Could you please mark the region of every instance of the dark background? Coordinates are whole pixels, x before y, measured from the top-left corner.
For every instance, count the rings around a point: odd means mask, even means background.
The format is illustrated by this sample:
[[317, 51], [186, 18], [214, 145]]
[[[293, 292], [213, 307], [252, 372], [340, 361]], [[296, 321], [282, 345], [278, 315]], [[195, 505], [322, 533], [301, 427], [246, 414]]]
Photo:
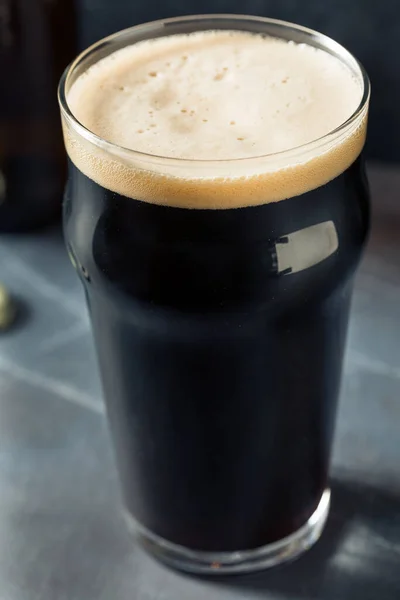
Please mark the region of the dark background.
[[333, 37], [344, 45], [362, 61], [370, 76], [373, 88], [368, 148], [369, 157], [393, 161], [400, 161], [400, 106], [400, 53], [398, 48], [400, 44], [400, 0], [76, 0], [78, 4], [79, 44], [82, 48], [115, 31], [132, 25], [151, 20], [187, 14], [216, 13], [242, 13], [266, 16], [292, 21], [318, 30]]

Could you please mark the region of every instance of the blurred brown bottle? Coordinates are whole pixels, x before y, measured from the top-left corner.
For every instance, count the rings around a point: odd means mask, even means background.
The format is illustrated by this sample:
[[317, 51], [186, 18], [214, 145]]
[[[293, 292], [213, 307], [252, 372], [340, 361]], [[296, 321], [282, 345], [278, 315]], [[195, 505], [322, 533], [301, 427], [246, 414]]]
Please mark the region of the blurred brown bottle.
[[0, 232], [22, 231], [44, 226], [56, 219], [61, 209], [65, 171], [65, 155], [63, 147], [56, 95], [58, 82], [63, 70], [76, 54], [76, 19], [75, 0], [0, 0]]

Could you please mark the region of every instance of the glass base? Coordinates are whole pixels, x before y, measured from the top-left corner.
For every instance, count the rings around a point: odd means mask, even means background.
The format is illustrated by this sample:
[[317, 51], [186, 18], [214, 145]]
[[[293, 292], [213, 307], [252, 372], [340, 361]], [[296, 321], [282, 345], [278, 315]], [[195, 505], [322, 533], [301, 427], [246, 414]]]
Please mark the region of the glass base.
[[272, 567], [297, 558], [315, 544], [322, 532], [328, 516], [330, 504], [330, 490], [326, 489], [323, 494], [316, 510], [304, 525], [294, 533], [278, 541], [255, 549], [230, 552], [208, 552], [192, 550], [183, 546], [172, 543], [151, 532], [133, 519], [130, 514], [125, 513], [129, 528], [145, 549], [161, 561], [176, 569], [191, 573], [207, 575], [216, 574], [233, 574], [248, 573]]

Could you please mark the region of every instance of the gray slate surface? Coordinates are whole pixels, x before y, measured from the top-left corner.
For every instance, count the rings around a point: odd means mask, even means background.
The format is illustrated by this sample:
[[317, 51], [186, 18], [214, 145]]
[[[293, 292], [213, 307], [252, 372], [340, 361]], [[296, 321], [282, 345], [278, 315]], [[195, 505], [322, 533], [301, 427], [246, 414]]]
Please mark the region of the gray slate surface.
[[0, 237], [0, 279], [16, 294], [25, 299], [29, 308], [16, 329], [0, 336], [0, 600], [240, 600], [273, 599], [326, 600], [398, 600], [400, 590], [400, 169], [376, 166], [370, 169], [374, 201], [374, 225], [368, 251], [359, 274], [353, 307], [333, 465], [333, 507], [327, 531], [315, 548], [300, 561], [271, 572], [246, 577], [214, 581], [195, 579], [172, 572], [145, 555], [128, 537], [119, 513], [120, 500], [115, 469], [106, 426], [96, 364], [80, 284], [67, 259], [59, 232], [21, 237]]

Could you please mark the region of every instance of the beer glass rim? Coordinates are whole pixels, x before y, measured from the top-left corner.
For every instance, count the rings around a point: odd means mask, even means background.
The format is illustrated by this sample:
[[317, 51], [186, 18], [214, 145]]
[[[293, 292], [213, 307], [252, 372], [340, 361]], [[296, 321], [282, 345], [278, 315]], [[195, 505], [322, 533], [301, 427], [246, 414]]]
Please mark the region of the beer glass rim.
[[[237, 14], [200, 14], [161, 19], [126, 28], [99, 40], [81, 52], [65, 70], [61, 78], [58, 89], [58, 99], [62, 115], [66, 122], [79, 136], [112, 156], [149, 164], [161, 164], [175, 166], [205, 167], [231, 166], [235, 164], [246, 166], [255, 162], [297, 157], [312, 150], [324, 152], [324, 146], [329, 147], [332, 143], [347, 135], [348, 131], [365, 117], [368, 107], [371, 92], [369, 78], [363, 66], [354, 55], [338, 42], [328, 36], [317, 31], [291, 22], [266, 17]], [[358, 79], [362, 87], [362, 95], [359, 105], [349, 118], [337, 127], [320, 137], [304, 144], [277, 152], [247, 157], [226, 159], [202, 159], [180, 158], [147, 153], [113, 143], [102, 138], [86, 127], [75, 117], [68, 103], [67, 97], [71, 79], [85, 72], [89, 67], [117, 50], [140, 41], [182, 33], [211, 30], [231, 30], [246, 31], [278, 38], [285, 39], [308, 44], [321, 49], [333, 55], [348, 67]], [[285, 32], [294, 36], [281, 35]]]

